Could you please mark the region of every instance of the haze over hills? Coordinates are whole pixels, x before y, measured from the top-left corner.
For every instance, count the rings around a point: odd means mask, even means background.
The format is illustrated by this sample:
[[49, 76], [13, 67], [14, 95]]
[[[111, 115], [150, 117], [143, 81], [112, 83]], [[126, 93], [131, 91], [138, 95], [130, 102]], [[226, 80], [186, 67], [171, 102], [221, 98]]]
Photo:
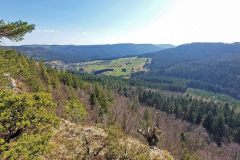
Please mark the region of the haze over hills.
[[32, 57], [35, 59], [39, 59], [47, 61], [54, 60], [59, 60], [63, 61], [67, 63], [69, 62], [73, 63], [74, 62], [78, 62], [90, 60], [103, 59], [111, 59], [128, 56], [136, 56], [144, 54], [144, 53], [153, 52], [165, 49], [174, 47], [173, 45], [167, 44], [160, 44], [156, 45], [152, 44], [133, 44], [128, 43], [124, 44], [118, 44], [96, 45], [32, 45], [16, 46], [10, 47], [15, 49], [18, 51], [25, 53], [27, 56]]

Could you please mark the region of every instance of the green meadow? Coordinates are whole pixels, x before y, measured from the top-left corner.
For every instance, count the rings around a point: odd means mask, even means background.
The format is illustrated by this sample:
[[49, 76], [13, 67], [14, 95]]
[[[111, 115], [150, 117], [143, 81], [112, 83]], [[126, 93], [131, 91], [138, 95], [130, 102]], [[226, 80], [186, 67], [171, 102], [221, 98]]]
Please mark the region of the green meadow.
[[94, 73], [94, 72], [103, 70], [107, 69], [111, 69], [114, 71], [107, 71], [100, 74], [115, 76], [127, 77], [125, 78], [127, 78], [131, 76], [131, 73], [142, 71], [147, 71], [147, 69], [145, 66], [146, 64], [151, 62], [151, 59], [147, 58], [129, 57], [125, 58], [120, 58], [112, 60], [99, 60], [84, 62], [78, 63], [75, 68], [79, 70], [81, 70], [87, 73]]

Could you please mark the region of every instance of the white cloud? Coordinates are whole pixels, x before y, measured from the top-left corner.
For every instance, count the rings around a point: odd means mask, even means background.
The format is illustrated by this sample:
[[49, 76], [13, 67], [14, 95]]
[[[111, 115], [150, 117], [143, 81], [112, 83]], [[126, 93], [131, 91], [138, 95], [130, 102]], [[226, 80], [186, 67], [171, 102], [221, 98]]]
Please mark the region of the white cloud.
[[47, 33], [60, 33], [61, 31], [60, 30], [48, 29], [42, 29], [44, 30], [39, 29], [37, 30], [36, 31], [36, 32]]

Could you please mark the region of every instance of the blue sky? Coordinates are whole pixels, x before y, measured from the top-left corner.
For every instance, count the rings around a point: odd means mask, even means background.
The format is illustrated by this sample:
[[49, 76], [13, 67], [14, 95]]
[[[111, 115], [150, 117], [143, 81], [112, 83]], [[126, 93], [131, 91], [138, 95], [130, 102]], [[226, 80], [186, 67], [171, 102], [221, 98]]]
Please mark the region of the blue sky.
[[6, 40], [3, 42], [8, 45], [19, 44], [90, 44], [123, 43], [167, 43], [178, 44], [196, 41], [219, 41], [228, 42], [237, 41], [240, 36], [238, 31], [240, 27], [239, 22], [236, 21], [240, 12], [238, 8], [239, 4], [238, 0], [163, 0], [21, 0], [0, 0], [2, 6], [0, 10], [1, 19], [8, 21], [24, 20], [36, 25], [36, 30], [32, 33], [27, 35], [24, 41], [16, 44]]

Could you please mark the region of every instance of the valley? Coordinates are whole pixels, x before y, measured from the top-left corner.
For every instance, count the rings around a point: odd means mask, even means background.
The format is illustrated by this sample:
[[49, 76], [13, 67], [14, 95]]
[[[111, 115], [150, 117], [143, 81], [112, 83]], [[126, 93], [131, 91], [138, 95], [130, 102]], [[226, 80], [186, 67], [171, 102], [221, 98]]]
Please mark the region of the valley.
[[90, 61], [75, 63], [66, 63], [59, 61], [54, 61], [46, 62], [46, 64], [56, 68], [61, 69], [73, 71], [83, 73], [87, 73], [97, 75], [102, 75], [117, 76], [126, 78], [130, 78], [132, 73], [143, 71], [143, 72], [148, 71], [147, 66], [151, 63], [151, 59], [149, 58], [128, 57], [124, 58], [120, 58], [111, 60], [102, 60]]
[[[141, 128], [145, 129], [151, 126], [159, 126], [163, 134], [158, 146], [163, 149], [167, 149], [176, 159], [180, 159], [184, 156], [191, 157], [191, 159], [205, 159], [210, 157], [214, 157], [218, 159], [227, 159], [232, 156], [236, 156], [240, 153], [239, 149], [237, 136], [233, 139], [229, 139], [229, 134], [236, 135], [232, 132], [235, 126], [231, 126], [227, 135], [221, 135], [216, 127], [223, 127], [219, 118], [221, 109], [225, 104], [225, 102], [229, 102], [228, 109], [224, 111], [225, 118], [230, 119], [230, 121], [226, 121], [226, 125], [232, 121], [237, 126], [238, 112], [233, 106], [237, 103], [229, 103], [232, 102], [237, 102], [232, 99], [220, 96], [212, 96], [199, 90], [189, 89], [182, 93], [176, 92], [161, 88], [163, 86], [151, 86], [150, 83], [136, 79], [119, 77], [119, 75], [114, 76], [87, 74], [79, 74], [79, 70], [73, 74], [71, 69], [69, 73], [69, 68], [65, 66], [59, 70], [52, 68], [45, 67], [43, 63], [34, 61], [26, 58], [11, 51], [1, 51], [0, 61], [2, 66], [1, 73], [11, 73], [12, 78], [16, 79], [16, 89], [19, 94], [23, 92], [50, 92], [57, 104], [57, 116], [68, 123], [75, 123], [64, 129], [56, 130], [52, 137], [51, 143], [55, 143], [65, 148], [61, 150], [52, 150], [51, 154], [43, 155], [46, 157], [68, 157], [82, 155], [91, 156], [95, 155], [78, 149], [74, 151], [72, 147], [84, 147], [84, 144], [78, 143], [78, 138], [73, 142], [70, 134], [77, 135], [86, 136], [83, 125], [91, 125], [87, 128], [94, 128], [96, 122], [101, 122], [101, 128], [108, 132], [109, 123], [117, 124], [126, 135], [140, 138], [140, 142], [146, 142], [144, 137], [139, 136], [138, 129]], [[134, 65], [146, 63], [147, 59], [139, 59], [135, 57], [129, 58], [121, 58], [110, 61], [99, 61], [83, 62], [86, 66], [90, 68], [99, 63], [99, 66], [109, 64], [113, 65], [125, 64], [131, 60]], [[173, 85], [175, 80], [164, 77], [158, 85]], [[219, 113], [213, 116], [212, 122], [207, 122], [205, 117], [214, 112]], [[86, 106], [86, 110], [82, 108], [72, 110], [67, 106], [76, 105], [80, 107]], [[7, 89], [8, 84], [5, 79], [0, 85], [3, 89]], [[98, 147], [91, 143], [88, 136], [89, 147]], [[200, 100], [202, 99], [199, 97], [213, 99], [210, 101]], [[105, 156], [106, 151], [102, 151], [99, 156]], [[97, 140], [105, 143], [104, 137]], [[60, 61], [56, 61], [55, 64], [62, 66]], [[209, 129], [208, 123], [213, 126], [213, 130]], [[137, 153], [135, 156], [146, 156], [147, 154], [142, 155]], [[160, 151], [161, 155], [169, 153]], [[217, 153], [220, 149], [223, 154]], [[119, 150], [118, 154], [121, 156], [121, 150]], [[225, 148], [231, 147], [231, 151]], [[79, 126], [73, 128], [74, 124]], [[97, 133], [92, 132], [93, 136]], [[119, 143], [114, 141], [115, 145]], [[3, 154], [7, 156], [8, 152]], [[65, 124], [61, 121], [61, 125]], [[104, 121], [103, 117], [107, 118]], [[78, 114], [75, 114], [77, 110]], [[181, 79], [176, 80], [181, 81]]]
[[[178, 92], [183, 95], [189, 94], [194, 97], [203, 98], [209, 101], [214, 101], [224, 103], [226, 102], [235, 106], [240, 106], [240, 101], [236, 98], [237, 94], [231, 93], [235, 90], [234, 86], [231, 90], [225, 89], [219, 85], [213, 86], [213, 84], [204, 82], [208, 76], [216, 78], [218, 73], [205, 76], [205, 79], [196, 81], [194, 78], [189, 77], [185, 77], [185, 74], [194, 74], [201, 76], [201, 74], [207, 74], [208, 70], [215, 65], [220, 65], [217, 63], [226, 63], [226, 66], [235, 64], [238, 59], [237, 52], [239, 48], [231, 49], [231, 47], [235, 45], [238, 47], [238, 44], [188, 44], [190, 47], [182, 46], [161, 51], [163, 53], [154, 53], [138, 56], [140, 57], [126, 57], [107, 60], [93, 60], [74, 63], [67, 63], [57, 60], [44, 62], [48, 66], [62, 70], [67, 70], [79, 74], [88, 74], [108, 76], [112, 76], [120, 78], [130, 78], [133, 83], [144, 85], [151, 88], [156, 88], [170, 92], [176, 95], [174, 92]], [[219, 46], [229, 50], [231, 55], [236, 55], [235, 59], [228, 57], [225, 61], [223, 58], [227, 56], [223, 51], [215, 61], [216, 62], [210, 61], [211, 57], [209, 57], [207, 62], [201, 55], [189, 56], [193, 59], [186, 63], [182, 63], [189, 58], [184, 54], [193, 54], [188, 52], [188, 48], [194, 47], [200, 45], [215, 45], [217, 50]], [[173, 57], [170, 55], [177, 56], [178, 48], [180, 48], [179, 51], [185, 53], [180, 57], [176, 58], [180, 62], [167, 61], [166, 58], [169, 60]], [[215, 54], [216, 51], [207, 50], [207, 47], [204, 54], [216, 57], [210, 53]], [[236, 68], [229, 69], [221, 70], [221, 72], [229, 71], [234, 73]], [[236, 83], [238, 77], [229, 83]], [[222, 81], [229, 77], [225, 77], [217, 80]], [[202, 70], [204, 63], [206, 71]], [[186, 47], [186, 51], [181, 48]], [[156, 64], [156, 59], [160, 59]], [[186, 73], [185, 70], [191, 70]], [[198, 49], [196, 51], [200, 53]]]
[[[79, 160], [212, 160], [240, 160], [240, 43], [193, 42], [176, 46], [169, 44], [137, 44], [131, 43], [80, 45], [42, 45], [38, 43], [36, 45], [0, 46], [0, 160], [50, 160], [54, 159]], [[35, 25], [24, 21], [8, 22], [0, 20], [0, 42], [7, 40], [18, 42], [23, 40], [25, 34], [34, 31]], [[62, 31], [50, 30], [44, 30], [45, 33], [60, 35]], [[43, 31], [39, 29], [32, 34], [36, 35]], [[80, 32], [87, 36], [87, 32]]]

